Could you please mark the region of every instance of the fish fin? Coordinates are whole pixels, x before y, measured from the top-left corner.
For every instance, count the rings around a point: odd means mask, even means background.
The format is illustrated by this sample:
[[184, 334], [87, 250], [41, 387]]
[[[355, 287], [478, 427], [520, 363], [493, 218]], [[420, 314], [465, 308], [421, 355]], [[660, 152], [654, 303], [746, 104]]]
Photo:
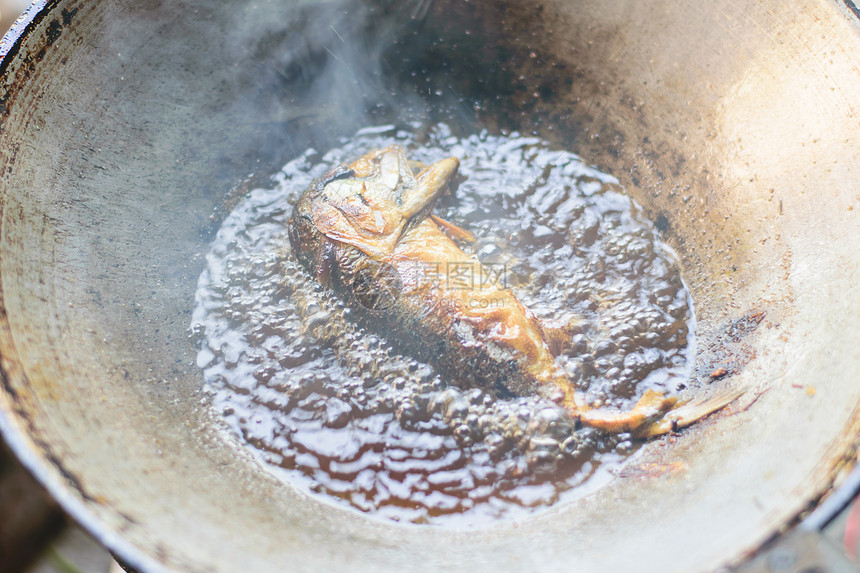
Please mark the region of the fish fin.
[[477, 239], [471, 232], [432, 214], [428, 215], [450, 239], [455, 240], [459, 240], [472, 243]]
[[557, 356], [567, 351], [572, 345], [572, 339], [575, 334], [582, 331], [580, 328], [581, 322], [578, 318], [565, 323], [542, 319], [538, 321], [542, 335], [547, 344], [552, 355]]
[[662, 419], [640, 428], [634, 432], [635, 438], [646, 438], [666, 434], [688, 426], [725, 407], [745, 393], [746, 389], [724, 387], [716, 391], [708, 394], [685, 402], [668, 412]]
[[415, 160], [408, 160], [409, 167], [413, 174], [417, 176], [419, 173], [428, 167], [425, 163]]
[[436, 162], [422, 170], [415, 178], [414, 188], [403, 188], [399, 207], [402, 215], [406, 218], [411, 218], [432, 205], [452, 181], [459, 167], [459, 161], [455, 156]]

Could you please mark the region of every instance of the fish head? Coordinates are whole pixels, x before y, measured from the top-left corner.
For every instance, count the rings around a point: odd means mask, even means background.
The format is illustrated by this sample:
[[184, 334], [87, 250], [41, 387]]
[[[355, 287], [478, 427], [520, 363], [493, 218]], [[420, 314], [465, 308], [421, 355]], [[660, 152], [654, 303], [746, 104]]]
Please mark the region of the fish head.
[[427, 215], [441, 192], [447, 189], [460, 164], [456, 158], [449, 158], [427, 166], [410, 164], [402, 147], [396, 145], [369, 153], [348, 164], [342, 165], [316, 179], [300, 198], [292, 215], [290, 235], [294, 250], [302, 263], [308, 265], [315, 254], [322, 253], [325, 239], [354, 247], [376, 260], [383, 260], [392, 250], [407, 224]]

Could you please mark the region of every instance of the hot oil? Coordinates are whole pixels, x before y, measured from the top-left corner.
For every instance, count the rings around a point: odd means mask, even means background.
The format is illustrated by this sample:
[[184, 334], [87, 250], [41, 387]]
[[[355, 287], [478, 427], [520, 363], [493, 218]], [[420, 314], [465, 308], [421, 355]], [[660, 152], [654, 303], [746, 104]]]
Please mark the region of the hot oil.
[[203, 340], [198, 358], [213, 405], [233, 431], [286, 481], [375, 515], [406, 522], [474, 524], [517, 515], [591, 492], [611, 477], [611, 469], [638, 447], [629, 435], [608, 436], [591, 430], [579, 430], [552, 404], [540, 398], [497, 395], [491, 389], [461, 388], [442, 378], [430, 366], [394, 352], [384, 335], [357, 328], [344, 304], [313, 281], [291, 256], [286, 227], [292, 205], [312, 179], [335, 165], [397, 142], [411, 159], [429, 163], [450, 155], [460, 158], [462, 179], [456, 192], [437, 203], [434, 213], [472, 231], [478, 240], [467, 249], [494, 270], [526, 306], [552, 324], [577, 323], [565, 352], [557, 358], [589, 405], [629, 409], [648, 387], [672, 394], [688, 380], [693, 352], [693, 315], [690, 300], [671, 253], [614, 178], [589, 167], [571, 153], [551, 149], [537, 138], [483, 133], [460, 138], [442, 124], [420, 134], [388, 126], [364, 130], [323, 155], [311, 149], [284, 166], [273, 188], [252, 190], [224, 222], [213, 243], [198, 287], [193, 329]]

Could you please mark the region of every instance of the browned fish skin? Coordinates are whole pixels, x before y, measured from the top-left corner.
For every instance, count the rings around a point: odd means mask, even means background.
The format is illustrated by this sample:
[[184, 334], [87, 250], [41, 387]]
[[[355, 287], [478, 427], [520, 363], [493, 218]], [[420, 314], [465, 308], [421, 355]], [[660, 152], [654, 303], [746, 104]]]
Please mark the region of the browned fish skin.
[[[460, 383], [492, 387], [518, 395], [538, 394], [556, 401], [583, 424], [610, 432], [633, 432], [651, 426], [676, 402], [650, 390], [629, 413], [589, 410], [576, 402], [574, 387], [556, 365], [548, 342], [554, 333], [491, 276], [491, 272], [457, 246], [429, 214], [437, 198], [450, 188], [460, 162], [455, 158], [446, 158], [414, 173], [401, 147], [396, 146], [374, 151], [315, 180], [299, 199], [290, 222], [290, 239], [298, 260], [319, 282], [345, 299], [365, 326], [381, 332], [401, 351], [434, 365], [443, 375]], [[448, 232], [457, 227], [442, 222]]]
[[[489, 273], [465, 253], [426, 216], [437, 196], [446, 191], [459, 163], [453, 157], [425, 169], [415, 177], [405, 173], [404, 195], [419, 193], [423, 202], [411, 218], [397, 204], [396, 198], [382, 203], [397, 190], [384, 188], [381, 158], [394, 156], [398, 167], [408, 166], [402, 150], [395, 147], [368, 154], [349, 166], [341, 167], [316, 180], [299, 201], [293, 214], [291, 239], [298, 258], [325, 285], [347, 299], [366, 324], [378, 324], [393, 342], [418, 358], [431, 362], [443, 373], [460, 381], [470, 378], [479, 385], [498, 384], [517, 394], [537, 393], [543, 390], [536, 377], [553, 362], [536, 318], [506, 289], [500, 288], [496, 281], [474, 281]], [[333, 182], [358, 179], [360, 174], [365, 174], [358, 202], [350, 196], [339, 200], [326, 193]], [[462, 284], [449, 280], [448, 271], [455, 268], [474, 279]], [[377, 190], [376, 196], [367, 192], [368, 186]], [[381, 222], [374, 218], [382, 211]]]

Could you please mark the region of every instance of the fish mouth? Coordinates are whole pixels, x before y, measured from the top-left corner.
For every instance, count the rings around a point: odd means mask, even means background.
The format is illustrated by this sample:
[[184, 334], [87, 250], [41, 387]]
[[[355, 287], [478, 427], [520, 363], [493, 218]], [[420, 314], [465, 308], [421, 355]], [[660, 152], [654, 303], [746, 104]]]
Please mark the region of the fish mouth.
[[[291, 248], [294, 254], [298, 257], [301, 252], [301, 246], [302, 247], [300, 239], [296, 225], [295, 219], [291, 217], [288, 223], [288, 236]], [[304, 217], [310, 219], [310, 218], [306, 216]]]

